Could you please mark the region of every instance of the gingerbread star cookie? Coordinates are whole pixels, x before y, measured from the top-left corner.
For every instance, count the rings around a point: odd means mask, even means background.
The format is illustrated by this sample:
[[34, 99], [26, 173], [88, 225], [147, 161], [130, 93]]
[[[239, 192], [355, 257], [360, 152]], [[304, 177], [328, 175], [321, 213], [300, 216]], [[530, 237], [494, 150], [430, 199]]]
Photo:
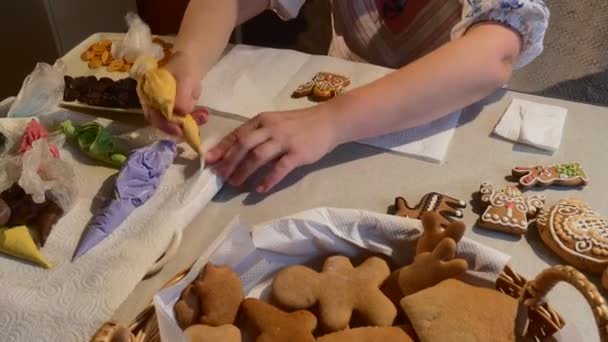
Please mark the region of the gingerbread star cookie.
[[243, 301], [242, 306], [244, 313], [257, 332], [256, 342], [282, 342], [286, 341], [295, 342], [315, 342], [313, 332], [317, 325], [317, 319], [313, 314], [307, 311], [303, 310], [288, 313], [258, 299], [248, 298]]
[[563, 259], [580, 270], [603, 276], [602, 285], [608, 289], [608, 274], [606, 270], [608, 266], [608, 218], [597, 213], [586, 203], [577, 199], [563, 199], [552, 207], [543, 209], [538, 215], [536, 223], [540, 236], [547, 246]]
[[529, 222], [528, 219], [534, 216], [536, 212], [544, 207], [545, 196], [540, 195], [536, 195], [525, 197], [517, 187], [509, 185], [497, 191], [493, 186], [486, 182], [480, 186], [481, 202], [487, 206], [479, 221], [479, 226], [486, 228], [505, 232], [513, 234], [526, 234]]
[[325, 335], [317, 339], [317, 342], [373, 342], [377, 341], [388, 342], [412, 342], [412, 339], [405, 331], [398, 327], [360, 327], [362, 328], [348, 329], [326, 335]]
[[512, 175], [519, 178], [518, 182], [522, 188], [526, 189], [536, 186], [547, 186], [552, 185], [569, 186], [571, 187], [588, 185], [589, 179], [581, 167], [579, 163], [564, 163], [566, 164], [546, 165], [524, 166], [518, 166], [512, 169]]
[[341, 256], [334, 256], [326, 259], [321, 273], [304, 266], [298, 265], [288, 267], [280, 271], [274, 279], [272, 286], [274, 297], [279, 304], [289, 309], [306, 309], [311, 308], [318, 304], [319, 310], [319, 318], [324, 328], [330, 331], [342, 330], [348, 327], [354, 310], [359, 313], [364, 323], [376, 326], [391, 326], [397, 314], [396, 306], [380, 291], [380, 286], [390, 274], [390, 269], [385, 261], [377, 257], [371, 257], [355, 268], [347, 257]]
[[292, 93], [292, 97], [297, 98], [308, 96], [313, 100], [318, 101], [325, 101], [330, 99], [337, 95], [341, 94], [348, 85], [350, 85], [350, 81], [348, 77], [328, 72], [320, 72], [315, 75], [311, 81], [301, 85]]
[[394, 210], [394, 215], [416, 219], [420, 219], [423, 213], [428, 212], [435, 212], [439, 213], [441, 218], [440, 225], [443, 227], [447, 226], [452, 220], [454, 218], [462, 218], [463, 214], [462, 209], [466, 208], [466, 202], [446, 195], [435, 192], [431, 192], [424, 195], [420, 201], [415, 207], [411, 208], [403, 197], [398, 197], [395, 199]]
[[409, 319], [418, 337], [421, 342], [484, 341], [516, 341], [515, 334], [518, 301], [507, 295], [492, 289], [473, 286], [455, 279], [447, 279], [439, 284], [401, 299], [401, 306]]

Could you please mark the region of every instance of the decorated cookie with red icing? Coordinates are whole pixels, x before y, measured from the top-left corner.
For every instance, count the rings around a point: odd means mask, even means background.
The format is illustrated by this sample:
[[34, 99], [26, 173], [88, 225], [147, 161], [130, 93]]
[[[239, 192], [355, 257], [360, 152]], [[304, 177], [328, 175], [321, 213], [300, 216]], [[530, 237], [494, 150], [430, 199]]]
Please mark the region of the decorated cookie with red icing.
[[545, 197], [542, 195], [524, 196], [520, 190], [516, 187], [511, 185], [506, 186], [500, 190], [496, 190], [491, 184], [485, 182], [481, 184], [480, 190], [482, 203], [487, 206], [479, 221], [479, 226], [486, 228], [514, 234], [526, 234], [529, 221], [538, 211], [544, 207]]
[[521, 187], [525, 189], [537, 186], [547, 186], [551, 185], [570, 186], [583, 186], [588, 184], [589, 180], [586, 174], [582, 169], [579, 163], [573, 162], [575, 163], [570, 163], [550, 165], [518, 166], [512, 169], [512, 175], [519, 178], [519, 183]]

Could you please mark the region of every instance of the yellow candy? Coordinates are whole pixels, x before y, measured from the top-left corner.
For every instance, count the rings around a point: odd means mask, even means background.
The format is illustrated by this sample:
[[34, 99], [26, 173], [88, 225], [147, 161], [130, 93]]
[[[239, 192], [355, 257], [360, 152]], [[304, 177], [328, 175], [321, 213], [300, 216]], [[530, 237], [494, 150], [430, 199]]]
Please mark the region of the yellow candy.
[[37, 247], [29, 230], [26, 226], [18, 226], [11, 228], [0, 228], [0, 252], [18, 258], [30, 261], [48, 269], [54, 267], [44, 257]]

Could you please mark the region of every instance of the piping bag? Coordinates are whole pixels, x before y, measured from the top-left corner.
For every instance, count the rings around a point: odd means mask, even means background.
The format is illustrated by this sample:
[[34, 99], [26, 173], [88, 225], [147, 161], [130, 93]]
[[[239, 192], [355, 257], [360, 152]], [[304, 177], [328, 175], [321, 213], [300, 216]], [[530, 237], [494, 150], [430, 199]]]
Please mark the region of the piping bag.
[[189, 146], [201, 157], [203, 156], [201, 145], [200, 132], [199, 126], [190, 114], [183, 116], [175, 115], [174, 110], [177, 86], [176, 81], [172, 74], [164, 68], [159, 68], [157, 60], [153, 57], [144, 55], [138, 58], [135, 62], [131, 70], [131, 77], [137, 80], [138, 84], [136, 90], [141, 103], [146, 107], [157, 110], [170, 122], [177, 124], [182, 127], [184, 133], [184, 137]]
[[123, 223], [134, 210], [142, 205], [153, 196], [160, 184], [166, 169], [173, 163], [177, 150], [175, 143], [168, 140], [162, 140], [149, 146], [134, 150], [128, 158], [118, 175], [114, 188], [114, 196], [94, 217], [87, 227], [73, 257], [73, 261], [84, 254], [104, 239]]

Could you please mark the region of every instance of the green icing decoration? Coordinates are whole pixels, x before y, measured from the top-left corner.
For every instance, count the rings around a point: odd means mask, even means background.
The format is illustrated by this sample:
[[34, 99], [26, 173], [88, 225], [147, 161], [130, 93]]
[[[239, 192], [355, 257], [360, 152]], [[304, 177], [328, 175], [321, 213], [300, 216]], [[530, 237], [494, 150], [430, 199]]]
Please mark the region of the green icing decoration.
[[114, 167], [119, 168], [123, 165], [127, 158], [125, 154], [118, 148], [113, 138], [110, 134], [103, 126], [96, 122], [92, 122], [79, 126], [74, 126], [70, 120], [67, 120], [62, 123], [62, 129], [68, 140], [74, 142], [83, 153], [95, 160], [105, 163]]
[[559, 174], [564, 174], [571, 177], [582, 176], [583, 176], [583, 174], [582, 170], [578, 164], [574, 163], [570, 163], [568, 164], [562, 164], [558, 165], [556, 169]]

